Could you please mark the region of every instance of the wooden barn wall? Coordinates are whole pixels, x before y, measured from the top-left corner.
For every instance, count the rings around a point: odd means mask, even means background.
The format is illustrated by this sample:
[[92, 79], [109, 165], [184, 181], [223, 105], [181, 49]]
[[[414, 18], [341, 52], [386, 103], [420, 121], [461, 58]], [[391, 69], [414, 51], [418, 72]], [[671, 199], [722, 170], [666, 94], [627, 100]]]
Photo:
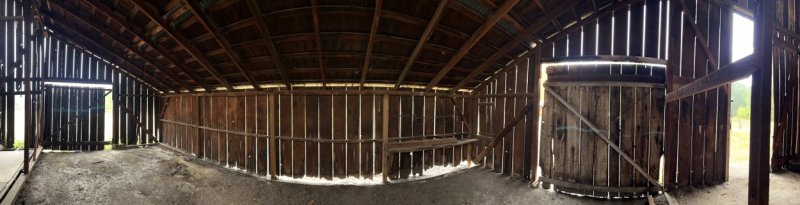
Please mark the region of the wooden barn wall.
[[43, 118], [44, 128], [44, 132], [42, 144], [46, 149], [61, 150], [102, 150], [104, 145], [110, 143], [104, 139], [105, 135], [105, 96], [111, 90], [68, 87], [58, 86], [45, 86], [44, 91], [44, 113]]
[[797, 85], [797, 80], [800, 75], [798, 72], [798, 44], [800, 40], [797, 33], [800, 28], [799, 14], [800, 6], [796, 0], [783, 0], [776, 2], [776, 20], [775, 25], [778, 31], [773, 41], [773, 89], [774, 121], [777, 122], [773, 128], [773, 154], [771, 163], [772, 171], [777, 171], [786, 166], [788, 161], [800, 161], [800, 138], [798, 135], [798, 128], [800, 124], [798, 117], [798, 107], [800, 107], [800, 97], [798, 94], [800, 90]]
[[111, 83], [112, 68], [114, 65], [103, 58], [87, 50], [82, 47], [71, 42], [56, 34], [47, 36], [43, 45], [45, 53], [45, 62], [46, 70], [43, 77], [44, 81], [53, 82], [68, 82], [91, 83], [100, 83], [107, 84]]
[[[549, 58], [600, 55], [641, 56], [669, 60], [670, 64], [667, 69], [667, 93], [681, 86], [717, 69], [709, 59], [718, 59], [722, 67], [730, 62], [730, 41], [729, 32], [731, 17], [731, 6], [723, 6], [709, 3], [705, 1], [684, 1], [687, 15], [683, 15], [681, 1], [657, 0], [647, 0], [629, 6], [628, 8], [596, 19], [596, 24], [589, 24], [578, 30], [555, 39], [546, 41], [542, 47], [542, 58]], [[691, 185], [708, 185], [719, 184], [727, 179], [727, 148], [729, 116], [729, 85], [714, 89], [667, 104], [665, 122], [680, 122], [666, 124], [664, 140], [665, 174], [663, 184], [673, 187]], [[487, 85], [481, 92], [491, 92], [501, 85]], [[619, 176], [609, 175], [609, 183], [619, 183]], [[610, 135], [617, 142], [622, 135], [618, 133]], [[711, 51], [711, 58], [706, 54], [706, 50]], [[622, 129], [620, 124], [614, 131]], [[687, 16], [696, 21], [691, 22]]]
[[[502, 131], [506, 125], [520, 113], [527, 104], [535, 103], [534, 109], [539, 109], [538, 98], [527, 96], [510, 96], [506, 94], [522, 94], [537, 93], [539, 71], [534, 66], [536, 60], [529, 53], [517, 59], [515, 64], [510, 65], [490, 78], [473, 91], [473, 95], [483, 95], [488, 97], [466, 98], [463, 103], [466, 111], [469, 124], [473, 126], [471, 130], [483, 138], [493, 138]], [[536, 119], [527, 117], [513, 126], [513, 131], [505, 136], [501, 140], [482, 161], [482, 166], [502, 174], [514, 176], [520, 176], [524, 179], [530, 179], [534, 174], [536, 162], [535, 135], [532, 130], [538, 130], [537, 125], [531, 121], [539, 121]], [[482, 150], [484, 145], [477, 146]]]
[[[414, 140], [441, 138], [463, 138], [470, 137], [454, 114], [456, 107], [450, 98], [430, 95], [390, 95], [388, 113], [382, 111], [382, 94], [294, 94], [290, 92], [276, 92], [268, 91], [257, 94], [226, 93], [212, 94], [185, 94], [164, 96], [165, 112], [161, 119], [163, 140], [162, 142], [202, 158], [259, 175], [271, 175], [297, 178], [304, 177], [316, 177], [329, 179], [351, 177], [370, 178], [381, 173], [382, 116], [388, 114], [389, 142], [400, 142]], [[462, 145], [412, 152], [404, 152], [392, 154], [388, 172], [390, 179], [398, 179], [423, 174], [424, 170], [433, 166], [457, 166], [467, 159], [467, 147]], [[456, 98], [454, 102], [464, 104], [464, 100]]]
[[[715, 89], [667, 103], [666, 108], [665, 165], [664, 185], [670, 189], [683, 186], [708, 186], [722, 183], [728, 180], [730, 112], [730, 86], [726, 85]], [[670, 5], [669, 48], [668, 54], [669, 64], [667, 70], [667, 92], [671, 92], [692, 81], [720, 69], [712, 64], [716, 62], [721, 67], [731, 63], [731, 37], [732, 6], [712, 4], [705, 1], [684, 1], [683, 4], [677, 3]], [[682, 10], [686, 15], [681, 15]]]
[[[38, 121], [41, 116], [36, 114], [41, 101], [41, 67], [37, 66], [41, 64], [41, 43], [42, 39], [40, 33], [34, 31], [34, 22], [29, 7], [20, 1], [1, 1], [0, 6], [1, 18], [0, 23], [0, 50], [0, 88], [0, 144], [7, 148], [13, 147], [14, 141], [14, 135], [20, 132], [26, 133], [26, 141], [36, 140], [39, 133], [34, 131], [41, 129], [34, 122]], [[25, 130], [15, 130], [14, 125], [16, 120], [14, 116], [25, 115]], [[15, 103], [20, 100], [24, 100], [24, 114], [15, 111]], [[28, 143], [32, 147], [38, 143]], [[33, 113], [28, 116], [25, 113]]]
[[114, 133], [112, 139], [112, 145], [139, 145], [155, 143], [162, 141], [158, 133], [160, 123], [156, 123], [162, 111], [160, 105], [161, 101], [159, 92], [135, 79], [123, 73], [114, 70], [112, 73], [112, 101], [114, 106], [113, 113], [112, 128]]
[[[640, 173], [596, 134], [580, 132], [588, 127], [555, 101], [552, 96], [545, 94], [545, 105], [541, 119], [561, 119], [550, 122], [543, 121], [540, 148], [542, 176], [551, 179], [600, 187], [650, 187], [654, 186]], [[594, 116], [590, 113], [608, 113], [608, 119], [598, 117], [594, 120], [599, 129], [607, 131], [610, 140], [617, 145], [653, 178], [658, 179], [660, 167], [659, 162], [663, 152], [663, 115], [652, 112], [645, 115], [645, 111], [663, 110], [663, 89], [626, 87], [586, 87], [560, 88], [561, 95], [570, 103], [584, 111], [586, 107], [595, 107], [584, 115]], [[555, 58], [604, 55], [625, 56], [636, 56], [662, 59], [666, 57], [666, 11], [668, 1], [648, 0], [633, 4], [629, 4], [627, 9], [618, 10], [609, 15], [598, 18], [594, 24], [590, 24], [542, 45], [542, 59]], [[655, 76], [658, 70], [647, 66], [611, 65], [606, 64], [589, 67], [572, 66], [573, 68], [621, 76], [635, 74], [641, 75], [640, 70]], [[583, 190], [572, 189], [555, 185], [554, 189], [569, 192], [604, 197], [630, 197], [633, 193], [619, 193], [589, 189]], [[599, 98], [601, 103], [593, 105], [585, 105], [585, 101], [579, 99], [589, 93], [604, 93]], [[546, 69], [563, 69], [564, 65]], [[551, 133], [562, 133], [556, 136]]]

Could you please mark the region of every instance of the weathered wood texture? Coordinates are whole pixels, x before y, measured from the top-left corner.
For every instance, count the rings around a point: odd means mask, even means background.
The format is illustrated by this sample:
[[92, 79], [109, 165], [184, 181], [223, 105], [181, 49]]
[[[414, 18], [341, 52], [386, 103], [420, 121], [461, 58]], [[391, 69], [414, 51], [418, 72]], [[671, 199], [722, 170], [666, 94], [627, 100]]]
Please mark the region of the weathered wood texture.
[[[556, 185], [554, 189], [565, 192], [583, 194], [601, 197], [632, 196], [640, 196], [644, 193], [626, 193], [627, 188], [636, 187], [646, 188], [659, 186], [648, 182], [644, 174], [658, 180], [663, 137], [663, 109], [664, 87], [608, 86], [572, 86], [568, 84], [559, 86], [547, 86], [566, 101], [567, 106], [547, 94], [544, 99], [543, 126], [541, 137], [543, 147], [540, 156], [544, 178], [600, 187], [614, 187], [618, 189], [580, 189], [572, 186], [566, 187]], [[551, 66], [547, 68], [548, 77], [581, 73], [600, 75], [663, 76], [665, 70], [661, 67], [634, 65], [573, 65], [569, 66]], [[615, 152], [590, 126], [594, 126], [620, 148], [622, 153]], [[589, 122], [581, 120], [579, 116], [569, 111], [570, 107], [575, 110]], [[637, 170], [623, 155], [632, 160], [641, 170]], [[609, 192], [604, 190], [619, 190]]]
[[[684, 186], [708, 186], [722, 183], [727, 180], [729, 136], [729, 103], [731, 99], [729, 84], [716, 88], [666, 103], [666, 122], [679, 122], [677, 123], [668, 123], [665, 128], [665, 153], [664, 184], [669, 189]], [[669, 21], [669, 49], [666, 54], [669, 61], [667, 71], [667, 92], [672, 92], [692, 81], [718, 70], [714, 65], [724, 66], [730, 64], [730, 26], [725, 26], [733, 20], [729, 8], [703, 1], [687, 1], [680, 4], [671, 4], [668, 11], [671, 17]], [[719, 62], [710, 63], [717, 58]]]
[[43, 145], [46, 149], [59, 150], [103, 150], [102, 144], [110, 144], [110, 139], [106, 139], [105, 115], [106, 95], [111, 91], [104, 89], [90, 89], [73, 87], [51, 86], [45, 86], [44, 93], [45, 104], [43, 117], [44, 121]]
[[[329, 179], [350, 177], [371, 178], [381, 172], [382, 116], [389, 114], [389, 148], [403, 141], [403, 146], [432, 139], [463, 139], [471, 137], [468, 132], [456, 128], [455, 106], [449, 97], [439, 97], [422, 94], [390, 96], [389, 113], [383, 113], [381, 106], [382, 94], [337, 94], [323, 95], [300, 92], [296, 94], [274, 90], [265, 90], [262, 94], [242, 95], [230, 95], [223, 93], [212, 95], [198, 95], [190, 94], [164, 96], [163, 101], [167, 103], [162, 120], [164, 143], [212, 161], [262, 175], [267, 174], [266, 170], [271, 170], [269, 160], [274, 157], [277, 175], [296, 178], [307, 177], [317, 177]], [[389, 160], [388, 179], [399, 179], [423, 174], [425, 170], [434, 166], [455, 166], [466, 160], [464, 148], [470, 145], [459, 143], [429, 148], [422, 143], [412, 152], [393, 153]], [[275, 138], [275, 150], [271, 151], [266, 142], [271, 138]], [[268, 105], [267, 95], [275, 95], [275, 105]], [[275, 115], [275, 127], [270, 127], [269, 119], [269, 115]], [[455, 102], [464, 102], [465, 98], [455, 98]]]
[[786, 167], [789, 161], [800, 161], [800, 135], [798, 135], [798, 128], [800, 128], [800, 118], [798, 110], [800, 106], [800, 87], [798, 87], [798, 77], [800, 77], [800, 66], [797, 62], [799, 57], [797, 47], [800, 40], [797, 34], [800, 13], [797, 7], [799, 2], [791, 0], [789, 1], [776, 1], [776, 13], [777, 19], [774, 25], [776, 28], [776, 35], [773, 39], [772, 54], [773, 58], [772, 67], [772, 88], [774, 89], [772, 93], [774, 110], [773, 120], [775, 123], [772, 142], [771, 171], [778, 171]]
[[[529, 102], [535, 105], [532, 109], [537, 111], [526, 113], [537, 116], [530, 118], [526, 117], [515, 124], [507, 134], [501, 136], [485, 157], [480, 160], [484, 167], [505, 175], [519, 176], [525, 179], [531, 179], [537, 177], [532, 175], [532, 170], [536, 169], [536, 159], [531, 163], [531, 150], [535, 150], [536, 144], [530, 143], [537, 139], [537, 132], [526, 132], [526, 129], [538, 130], [538, 124], [530, 121], [538, 121], [538, 87], [539, 83], [537, 76], [541, 74], [536, 65], [541, 62], [531, 62], [535, 59], [529, 54], [517, 59], [516, 63], [508, 65], [500, 72], [491, 77], [474, 91], [472, 95], [490, 95], [474, 98], [469, 98], [462, 102], [465, 115], [465, 123], [457, 123], [466, 126], [471, 125], [470, 130], [480, 136], [489, 136], [494, 137], [500, 133]], [[474, 148], [476, 154], [484, 149], [493, 139], [482, 138]], [[526, 96], [504, 96], [507, 94], [531, 94]]]

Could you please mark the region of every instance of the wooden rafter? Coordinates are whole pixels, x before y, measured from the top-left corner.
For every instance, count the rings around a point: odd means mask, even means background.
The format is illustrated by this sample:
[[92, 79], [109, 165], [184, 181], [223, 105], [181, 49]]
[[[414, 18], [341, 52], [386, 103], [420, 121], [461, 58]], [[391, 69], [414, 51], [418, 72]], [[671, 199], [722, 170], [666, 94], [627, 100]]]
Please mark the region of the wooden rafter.
[[[129, 69], [140, 73], [149, 80], [152, 80], [152, 82], [158, 82], [165, 87], [160, 88], [165, 91], [168, 90], [172, 90], [175, 92], [179, 92], [179, 90], [168, 86], [161, 80], [140, 69], [133, 63], [126, 58], [121, 54], [114, 52], [107, 47], [111, 46], [103, 42], [102, 43], [95, 39], [87, 36], [82, 32], [77, 31], [72, 28], [65, 26], [47, 25], [50, 29], [62, 34], [66, 35], [68, 32], [84, 39], [88, 42], [92, 44], [102, 52], [108, 54], [112, 55], [116, 58], [120, 60], [125, 64], [130, 65]], [[45, 17], [54, 21], [55, 22], [59, 21], [47, 15], [42, 15]], [[149, 84], [138, 78], [134, 78], [145, 84]], [[122, 68], [122, 64], [118, 64], [120, 67], [120, 71]], [[117, 68], [113, 66], [110, 67], [116, 70]], [[130, 73], [130, 71], [122, 71], [125, 72]]]
[[433, 31], [441, 17], [443, 12], [450, 0], [440, 0], [438, 6], [426, 27], [410, 56], [403, 68], [395, 84], [395, 89], [399, 88], [401, 84], [404, 80], [410, 69], [413, 65], [421, 51], [424, 46], [430, 37]]
[[451, 89], [451, 91], [457, 91], [493, 65], [499, 59], [522, 43], [530, 41], [531, 34], [537, 32], [548, 24], [549, 24], [571, 8], [578, 4], [581, 1], [575, 0], [572, 0], [563, 2], [555, 7], [538, 20], [517, 34], [512, 40], [508, 42], [499, 50], [491, 55], [487, 60], [482, 63], [464, 79]]
[[320, 30], [318, 10], [317, 5], [318, 7], [318, 0], [311, 0], [312, 4], [312, 12], [313, 24], [315, 35], [315, 43], [316, 49], [318, 53], [317, 58], [319, 66], [321, 78], [322, 87], [326, 87], [326, 79], [324, 62], [322, 54], [323, 51], [321, 46], [322, 42], [320, 34]]
[[691, 26], [692, 29], [686, 29], [694, 34], [698, 43], [700, 43], [700, 48], [701, 46], [707, 58], [708, 58], [708, 62], [711, 64], [714, 69], [719, 69], [719, 63], [710, 48], [707, 40], [698, 24], [697, 24], [695, 19], [689, 8], [683, 0], [679, 1], [684, 15]]
[[261, 35], [263, 41], [265, 41], [271, 58], [273, 62], [278, 70], [285, 85], [289, 90], [291, 87], [291, 85], [279, 55], [273, 41], [272, 42], [272, 37], [266, 23], [263, 19], [263, 15], [257, 2], [253, 0], [245, 0], [251, 13], [257, 22], [257, 26]]
[[377, 32], [378, 27], [381, 16], [381, 9], [383, 0], [375, 0], [375, 6], [371, 28], [366, 53], [360, 80], [359, 89], [362, 88], [366, 79], [367, 75], [370, 65], [370, 60], [372, 55], [374, 44], [375, 36]]
[[430, 90], [433, 86], [437, 85], [440, 80], [457, 64], [486, 33], [488, 33], [501, 18], [514, 7], [519, 0], [507, 0], [482, 24], [462, 46], [432, 80], [427, 86], [425, 90]]
[[[150, 65], [157, 70], [165, 73], [169, 77], [176, 83], [184, 88], [189, 88], [184, 82], [179, 79], [172, 73], [168, 70], [164, 69], [160, 69], [158, 65], [153, 60], [149, 58], [143, 53], [137, 49], [133, 48], [126, 40], [122, 39], [112, 31], [107, 28], [98, 26], [98, 23], [93, 22], [89, 20], [82, 16], [78, 15], [74, 13], [59, 2], [53, 1], [49, 1], [50, 5], [57, 8], [61, 9], [66, 14], [72, 16], [76, 20], [84, 24], [89, 25], [93, 29], [99, 31], [101, 35], [104, 35], [112, 39], [115, 43], [120, 45], [128, 51], [133, 53], [139, 58], [145, 61], [145, 63]], [[57, 21], [62, 24], [66, 25], [64, 21], [53, 16], [49, 13], [41, 12], [54, 21]], [[81, 33], [76, 30], [72, 30], [78, 33]], [[87, 37], [87, 39], [95, 40], [94, 39]], [[100, 45], [105, 45], [103, 44], [97, 44]]]
[[[198, 84], [202, 87], [207, 90], [211, 90], [211, 88], [194, 72], [185, 67], [185, 65], [173, 57], [168, 55], [166, 51], [161, 47], [152, 41], [145, 35], [140, 30], [136, 29], [137, 27], [127, 20], [122, 18], [109, 8], [102, 3], [94, 1], [85, 1], [90, 5], [95, 8], [96, 11], [98, 11], [108, 17], [112, 21], [121, 25], [129, 31], [135, 36], [143, 41], [147, 45], [155, 50], [158, 55], [162, 56], [166, 59], [173, 65], [188, 76]], [[188, 90], [192, 91], [191, 89]]]
[[[188, 0], [183, 0], [184, 3], [194, 15], [198, 17], [200, 23], [206, 30], [210, 31], [213, 38], [224, 50], [235, 66], [240, 72], [252, 85], [254, 89], [259, 90], [261, 89], [258, 83], [254, 78], [249, 70], [245, 66], [241, 58], [232, 47], [229, 42], [210, 18], [205, 12], [198, 4], [196, 1]], [[287, 84], [289, 82], [283, 82]]]
[[131, 0], [132, 3], [146, 16], [164, 30], [165, 33], [171, 37], [177, 42], [179, 46], [185, 49], [193, 58], [197, 59], [200, 64], [213, 76], [229, 90], [233, 90], [233, 88], [229, 82], [225, 79], [222, 76], [198, 50], [192, 45], [171, 26], [167, 23], [158, 15], [149, 9], [149, 4], [141, 0]]

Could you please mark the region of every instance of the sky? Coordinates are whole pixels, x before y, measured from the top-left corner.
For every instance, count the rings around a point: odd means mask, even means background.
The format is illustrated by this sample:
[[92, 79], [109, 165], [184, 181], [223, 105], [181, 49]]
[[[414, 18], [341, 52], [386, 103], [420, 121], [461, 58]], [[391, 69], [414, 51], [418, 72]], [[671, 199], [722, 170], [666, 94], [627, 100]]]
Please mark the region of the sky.
[[[745, 57], [753, 52], [754, 30], [753, 21], [736, 13], [735, 12], [733, 16], [732, 41], [732, 61], [736, 61], [744, 57]], [[748, 87], [752, 84], [750, 76], [748, 78], [740, 80], [734, 83], [739, 83], [747, 85]]]

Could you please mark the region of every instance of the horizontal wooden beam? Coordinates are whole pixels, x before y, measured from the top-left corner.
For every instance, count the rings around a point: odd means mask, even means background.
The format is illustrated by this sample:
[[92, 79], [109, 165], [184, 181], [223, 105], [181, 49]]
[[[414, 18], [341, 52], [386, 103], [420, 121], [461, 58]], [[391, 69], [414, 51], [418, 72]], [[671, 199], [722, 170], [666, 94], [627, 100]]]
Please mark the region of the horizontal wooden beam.
[[609, 55], [594, 55], [590, 56], [589, 55], [585, 56], [576, 56], [564, 57], [548, 58], [542, 59], [542, 63], [562, 63], [575, 62], [598, 61], [604, 62], [625, 63], [640, 63], [644, 64], [667, 65], [667, 60], [655, 58], [639, 56], [631, 56]]
[[754, 57], [750, 55], [731, 64], [724, 66], [720, 69], [706, 75], [690, 83], [671, 92], [666, 95], [666, 101], [669, 102], [673, 101], [715, 88], [725, 85], [737, 80], [746, 78], [759, 68], [754, 63]]

